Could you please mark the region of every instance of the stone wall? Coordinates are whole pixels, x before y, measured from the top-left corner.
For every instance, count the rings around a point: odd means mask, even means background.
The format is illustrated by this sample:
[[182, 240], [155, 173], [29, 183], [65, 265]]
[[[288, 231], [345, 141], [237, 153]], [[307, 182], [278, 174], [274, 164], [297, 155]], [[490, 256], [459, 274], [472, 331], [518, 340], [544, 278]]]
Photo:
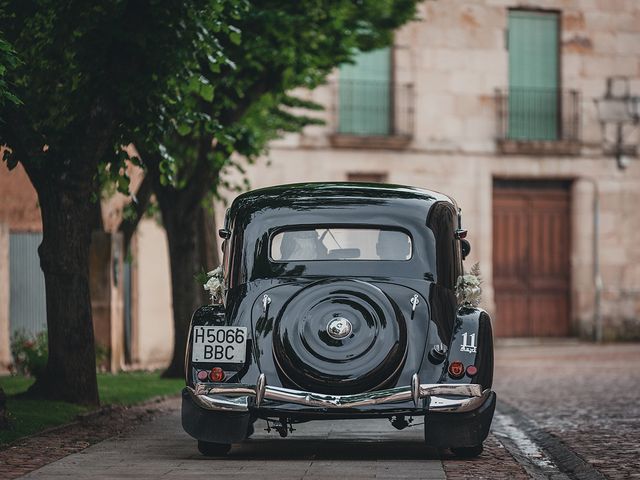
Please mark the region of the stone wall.
[[[409, 149], [414, 150], [480, 153], [495, 153], [496, 117], [494, 90], [508, 87], [508, 54], [506, 43], [507, 16], [509, 7], [561, 11], [561, 88], [579, 90], [581, 97], [583, 155], [598, 155], [602, 138], [594, 100], [603, 96], [606, 90], [606, 79], [611, 76], [629, 77], [631, 91], [640, 96], [640, 2], [633, 0], [541, 0], [534, 3], [497, 0], [450, 0], [445, 2], [426, 1], [420, 4], [418, 19], [399, 30], [396, 35], [393, 49], [394, 61], [394, 80], [400, 84], [410, 83], [414, 86], [415, 134]], [[325, 147], [329, 145], [328, 137], [335, 125], [332, 115], [332, 108], [328, 108], [322, 117], [328, 125], [308, 128], [302, 135], [291, 135], [273, 144], [284, 147]], [[312, 92], [299, 93], [329, 107], [334, 97], [330, 87], [322, 87]], [[629, 128], [629, 142], [637, 145], [639, 138], [637, 130]], [[329, 82], [338, 77], [334, 73]]]
[[173, 350], [173, 322], [171, 289], [168, 248], [165, 232], [155, 220], [145, 219], [140, 223], [137, 234], [138, 250], [135, 262], [135, 268], [137, 272], [137, 312], [139, 320], [136, 326], [137, 330], [134, 338], [137, 344], [137, 358], [134, 358], [134, 364], [148, 368], [165, 368], [170, 361]]

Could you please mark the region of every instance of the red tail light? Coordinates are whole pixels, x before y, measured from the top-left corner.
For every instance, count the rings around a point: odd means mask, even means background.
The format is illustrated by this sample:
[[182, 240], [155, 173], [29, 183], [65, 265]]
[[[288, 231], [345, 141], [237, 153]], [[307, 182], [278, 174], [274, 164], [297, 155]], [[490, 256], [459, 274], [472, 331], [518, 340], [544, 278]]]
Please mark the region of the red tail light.
[[199, 370], [197, 373], [197, 379], [200, 381], [206, 381], [208, 378], [208, 372], [205, 370]]
[[450, 376], [455, 379], [461, 379], [465, 372], [465, 368], [462, 362], [458, 361], [454, 361], [449, 365], [448, 370]]
[[209, 375], [211, 381], [215, 382], [219, 382], [223, 380], [225, 376], [224, 371], [219, 367], [213, 367]]
[[471, 377], [475, 376], [478, 372], [478, 371], [477, 367], [473, 365], [469, 365], [466, 370], [466, 374], [470, 377]]

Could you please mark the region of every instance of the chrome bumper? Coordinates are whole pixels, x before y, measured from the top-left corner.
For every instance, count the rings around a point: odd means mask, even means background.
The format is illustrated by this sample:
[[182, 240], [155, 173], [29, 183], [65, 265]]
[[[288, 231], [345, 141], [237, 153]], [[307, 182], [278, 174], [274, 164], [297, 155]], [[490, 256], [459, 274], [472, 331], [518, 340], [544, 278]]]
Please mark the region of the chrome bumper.
[[[350, 395], [329, 395], [266, 385], [266, 377], [261, 373], [255, 385], [241, 384], [222, 384], [211, 386], [197, 383], [196, 388], [186, 387], [195, 404], [207, 410], [240, 412], [249, 410], [251, 397], [255, 407], [260, 407], [265, 400], [331, 409], [344, 409], [389, 403], [396, 403], [412, 400], [417, 409], [421, 399], [429, 398], [427, 410], [437, 412], [456, 412], [460, 413], [475, 410], [483, 403], [490, 394], [490, 390], [483, 391], [479, 384], [421, 384], [417, 374], [413, 375], [411, 385], [389, 389]], [[460, 397], [452, 399], [446, 397]]]

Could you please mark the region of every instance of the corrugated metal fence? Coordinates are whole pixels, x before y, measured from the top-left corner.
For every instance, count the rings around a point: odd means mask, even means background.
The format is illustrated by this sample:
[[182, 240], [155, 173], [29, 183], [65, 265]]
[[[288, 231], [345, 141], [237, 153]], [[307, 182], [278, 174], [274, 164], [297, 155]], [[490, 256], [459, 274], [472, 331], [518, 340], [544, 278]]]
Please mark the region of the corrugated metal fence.
[[40, 332], [46, 330], [46, 311], [44, 275], [41, 269], [37, 249], [42, 240], [42, 233], [11, 233], [9, 249], [10, 263], [10, 326], [12, 336], [17, 330], [33, 336]]

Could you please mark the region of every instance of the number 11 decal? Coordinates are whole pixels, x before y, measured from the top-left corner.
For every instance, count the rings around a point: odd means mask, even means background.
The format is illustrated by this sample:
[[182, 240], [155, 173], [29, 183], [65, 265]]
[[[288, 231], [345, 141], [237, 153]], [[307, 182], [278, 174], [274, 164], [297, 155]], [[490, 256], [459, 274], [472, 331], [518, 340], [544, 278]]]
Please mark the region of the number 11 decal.
[[476, 342], [476, 333], [470, 334], [470, 335], [466, 332], [462, 334], [462, 338], [463, 342], [460, 350], [461, 352], [476, 353], [477, 349]]

